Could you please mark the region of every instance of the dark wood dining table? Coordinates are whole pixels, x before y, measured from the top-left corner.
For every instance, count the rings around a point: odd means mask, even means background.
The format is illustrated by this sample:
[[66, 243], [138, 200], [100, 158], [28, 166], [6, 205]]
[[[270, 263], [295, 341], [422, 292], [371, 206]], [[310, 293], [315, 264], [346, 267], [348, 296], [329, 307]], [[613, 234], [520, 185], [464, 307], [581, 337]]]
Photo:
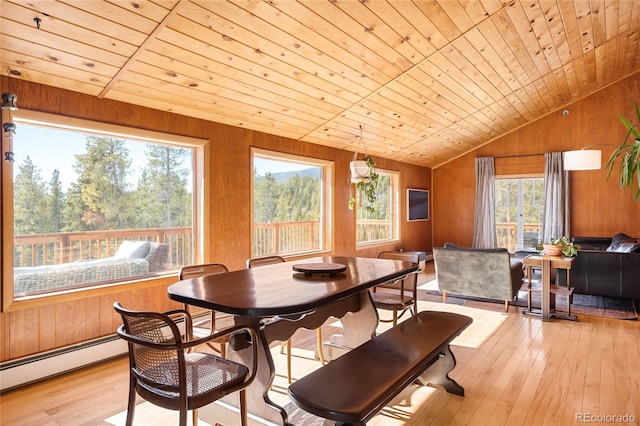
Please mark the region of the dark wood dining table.
[[[258, 342], [252, 342], [258, 345], [258, 372], [254, 381], [247, 389], [248, 413], [275, 424], [289, 425], [287, 410], [271, 400], [268, 394], [275, 376], [275, 368], [269, 345], [276, 341], [286, 341], [300, 328], [314, 329], [321, 326], [328, 318], [333, 317], [341, 321], [343, 328], [342, 334], [333, 335], [321, 345], [325, 360], [331, 360], [356, 347], [373, 337], [378, 323], [378, 315], [368, 291], [371, 287], [401, 277], [418, 270], [418, 264], [395, 260], [371, 258], [327, 256], [282, 263], [179, 281], [168, 288], [169, 297], [176, 301], [224, 313], [233, 314], [236, 324], [249, 325], [257, 331]], [[252, 350], [238, 338], [231, 341], [226, 357], [251, 364]], [[332, 273], [307, 273], [294, 271], [294, 266], [302, 266], [302, 270], [321, 268], [325, 263], [344, 267], [344, 271]], [[205, 421], [205, 409], [220, 410], [213, 404], [200, 410], [200, 415]], [[224, 399], [225, 404], [237, 406], [237, 397]]]

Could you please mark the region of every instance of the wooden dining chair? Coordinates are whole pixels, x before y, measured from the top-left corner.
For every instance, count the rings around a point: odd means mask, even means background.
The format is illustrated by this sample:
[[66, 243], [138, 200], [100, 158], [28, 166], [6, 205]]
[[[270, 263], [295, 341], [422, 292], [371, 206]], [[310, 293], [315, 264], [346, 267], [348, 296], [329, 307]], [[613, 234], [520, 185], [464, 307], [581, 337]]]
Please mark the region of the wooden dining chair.
[[[126, 426], [132, 425], [137, 395], [154, 404], [167, 409], [180, 411], [179, 422], [181, 426], [187, 426], [187, 412], [192, 409], [193, 425], [197, 426], [198, 418], [197, 409], [239, 390], [241, 425], [247, 425], [246, 388], [254, 379], [257, 369], [257, 345], [253, 345], [253, 359], [251, 368], [246, 365], [226, 359], [214, 354], [193, 351], [198, 345], [229, 337], [236, 333], [249, 333], [253, 342], [257, 342], [257, 336], [254, 330], [248, 327], [238, 326], [200, 338], [194, 338], [189, 332], [192, 328], [192, 318], [188, 311], [180, 309], [162, 313], [129, 310], [122, 307], [117, 301], [113, 308], [121, 315], [123, 323], [117, 330], [117, 335], [128, 342], [130, 370], [130, 382]], [[178, 324], [179, 319], [184, 321], [187, 336], [183, 337]]]
[[[247, 268], [252, 268], [272, 264], [286, 262], [283, 257], [275, 255], [267, 256], [251, 258], [246, 261]], [[281, 344], [281, 353], [283, 353], [286, 345], [287, 369], [287, 377], [288, 383], [292, 383], [291, 362], [291, 339], [289, 339]], [[323, 364], [325, 363], [322, 348], [322, 335], [321, 328], [316, 328], [317, 351], [319, 360]]]
[[[417, 312], [417, 273], [414, 272], [402, 278], [378, 285], [371, 290], [371, 294], [374, 306], [378, 309], [389, 310], [393, 312], [393, 318], [390, 320], [384, 320], [380, 319], [381, 322], [392, 322], [394, 326], [397, 324], [398, 319], [408, 311], [414, 316]], [[419, 264], [419, 255], [414, 252], [383, 251], [378, 254], [376, 258], [407, 261]]]
[[[184, 309], [188, 311], [194, 319], [192, 332], [195, 337], [200, 338], [210, 335], [235, 325], [232, 315], [208, 310], [185, 304]], [[182, 280], [223, 273], [228, 272], [228, 268], [224, 265], [219, 263], [206, 263], [186, 266], [182, 267], [179, 274], [179, 279]], [[228, 338], [224, 338], [216, 341], [211, 341], [207, 343], [210, 348], [220, 353], [222, 357], [226, 357], [226, 345], [228, 342]]]

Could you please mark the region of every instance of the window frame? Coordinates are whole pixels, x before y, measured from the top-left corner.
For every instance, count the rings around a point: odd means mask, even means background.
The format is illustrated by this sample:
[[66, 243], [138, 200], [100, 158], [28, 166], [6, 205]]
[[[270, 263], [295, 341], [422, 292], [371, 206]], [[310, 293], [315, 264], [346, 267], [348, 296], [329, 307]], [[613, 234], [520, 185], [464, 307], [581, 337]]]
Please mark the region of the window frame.
[[[364, 242], [358, 242], [358, 216], [357, 212], [359, 202], [356, 202], [356, 206], [354, 208], [354, 240], [356, 250], [368, 248], [375, 246], [387, 244], [400, 241], [401, 204], [402, 200], [402, 195], [400, 185], [401, 173], [398, 171], [376, 168], [376, 172], [380, 175], [387, 175], [392, 176], [391, 182], [392, 184], [391, 192], [392, 196], [392, 205], [393, 217], [391, 221], [392, 234], [391, 238]], [[357, 201], [361, 195], [357, 193], [356, 197]], [[357, 192], [361, 191], [356, 188]]]
[[[205, 168], [204, 150], [208, 140], [111, 124], [35, 111], [21, 109], [12, 112], [11, 117], [19, 129], [21, 123], [28, 125], [116, 138], [121, 138], [133, 141], [169, 145], [193, 150], [192, 162], [193, 196], [193, 246], [194, 262], [202, 261], [204, 249], [203, 245], [205, 225], [208, 222], [204, 197]], [[156, 277], [135, 278], [119, 282], [72, 289], [63, 289], [59, 291], [45, 294], [21, 297], [15, 300], [13, 286], [13, 257], [7, 254], [13, 252], [13, 235], [14, 207], [13, 178], [15, 163], [2, 161], [2, 184], [0, 190], [2, 194], [2, 227], [0, 236], [2, 237], [2, 261], [0, 266], [2, 277], [2, 312], [7, 312], [119, 292], [168, 284], [175, 281], [175, 271], [168, 271]], [[2, 152], [10, 151], [12, 142], [3, 137], [2, 144]]]
[[251, 256], [254, 257], [255, 238], [254, 227], [255, 229], [254, 211], [255, 183], [254, 176], [255, 164], [254, 160], [256, 156], [268, 160], [295, 163], [304, 164], [314, 167], [320, 167], [323, 169], [321, 202], [321, 236], [323, 243], [320, 248], [321, 249], [292, 253], [281, 254], [275, 253], [286, 258], [292, 258], [316, 254], [328, 253], [333, 251], [334, 237], [333, 203], [335, 162], [334, 161], [264, 149], [263, 148], [251, 147], [250, 157], [251, 169], [251, 173], [250, 197], [251, 203], [251, 223], [250, 227], [251, 237]]

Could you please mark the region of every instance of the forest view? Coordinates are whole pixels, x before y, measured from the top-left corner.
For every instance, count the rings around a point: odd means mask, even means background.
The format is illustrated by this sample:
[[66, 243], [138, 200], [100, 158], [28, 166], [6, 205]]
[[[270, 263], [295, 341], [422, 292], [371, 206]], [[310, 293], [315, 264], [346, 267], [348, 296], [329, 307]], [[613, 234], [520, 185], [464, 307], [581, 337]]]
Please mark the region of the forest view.
[[192, 150], [160, 145], [146, 144], [145, 153], [146, 161], [136, 185], [128, 184], [128, 177], [132, 174], [133, 160], [124, 140], [105, 137], [85, 135], [85, 149], [83, 153], [73, 154], [69, 164], [61, 164], [60, 167], [72, 167], [77, 177], [67, 190], [63, 190], [59, 169], [54, 169], [51, 176], [42, 176], [42, 169], [27, 156], [18, 167], [14, 184], [14, 235], [45, 233], [68, 232], [192, 226], [192, 183], [187, 181], [191, 167]]

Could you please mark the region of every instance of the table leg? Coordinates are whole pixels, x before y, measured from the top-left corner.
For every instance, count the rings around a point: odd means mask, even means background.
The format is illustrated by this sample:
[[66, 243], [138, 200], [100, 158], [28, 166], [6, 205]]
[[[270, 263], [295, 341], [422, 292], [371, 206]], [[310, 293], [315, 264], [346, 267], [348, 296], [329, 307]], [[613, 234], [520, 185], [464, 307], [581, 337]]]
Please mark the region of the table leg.
[[527, 305], [528, 303], [527, 312], [531, 312], [533, 307], [532, 302], [532, 270], [533, 268], [528, 266], [526, 269], [527, 291]]
[[[270, 348], [270, 342], [265, 333], [265, 327], [261, 325], [260, 318], [244, 317], [235, 317], [236, 324], [248, 325], [257, 330], [258, 337], [257, 342], [250, 342], [258, 345], [257, 373], [255, 379], [246, 389], [246, 403], [249, 414], [277, 425], [289, 426], [288, 415], [285, 409], [271, 400], [268, 393], [275, 376], [275, 367]], [[239, 415], [237, 411], [239, 402], [238, 393], [237, 392], [221, 399], [220, 403], [216, 402], [199, 408], [199, 418], [210, 424], [239, 424]], [[252, 349], [239, 339], [232, 339], [226, 353], [227, 358], [250, 366], [252, 362]], [[249, 426], [265, 424], [249, 418]]]
[[[279, 319], [260, 326], [261, 318], [243, 317], [235, 317], [236, 324], [249, 325], [258, 330], [258, 372], [253, 382], [247, 389], [247, 407], [250, 414], [276, 425], [289, 426], [288, 412], [270, 399], [269, 393], [275, 377], [275, 366], [270, 349], [271, 342], [285, 341], [293, 335], [296, 330], [303, 327], [312, 330], [318, 328], [330, 317], [341, 318], [344, 334], [331, 336], [331, 340], [339, 342], [339, 350], [348, 351], [345, 345], [353, 345], [348, 348], [355, 347], [372, 337], [377, 325], [377, 313], [367, 290], [351, 297], [322, 307], [298, 320]], [[199, 409], [200, 418], [211, 424], [221, 423], [226, 424], [238, 423], [238, 415], [222, 405], [214, 403]], [[251, 366], [252, 348], [234, 348], [229, 344], [226, 357]], [[323, 355], [326, 360], [336, 359], [338, 352], [338, 348], [330, 343], [323, 344]], [[238, 393], [222, 398], [224, 403], [233, 407], [238, 407]], [[250, 419], [249, 425], [265, 424]]]
[[378, 323], [379, 317], [371, 298], [369, 291], [360, 292], [359, 299], [360, 309], [348, 312], [340, 319], [343, 327], [343, 334], [338, 334], [332, 335], [328, 342], [323, 342], [323, 351], [325, 360], [329, 361], [337, 358], [350, 350], [371, 339], [375, 334]]
[[550, 320], [550, 285], [551, 265], [551, 261], [547, 258], [543, 257], [542, 262], [542, 283], [541, 306], [541, 312], [542, 320], [546, 321]]

